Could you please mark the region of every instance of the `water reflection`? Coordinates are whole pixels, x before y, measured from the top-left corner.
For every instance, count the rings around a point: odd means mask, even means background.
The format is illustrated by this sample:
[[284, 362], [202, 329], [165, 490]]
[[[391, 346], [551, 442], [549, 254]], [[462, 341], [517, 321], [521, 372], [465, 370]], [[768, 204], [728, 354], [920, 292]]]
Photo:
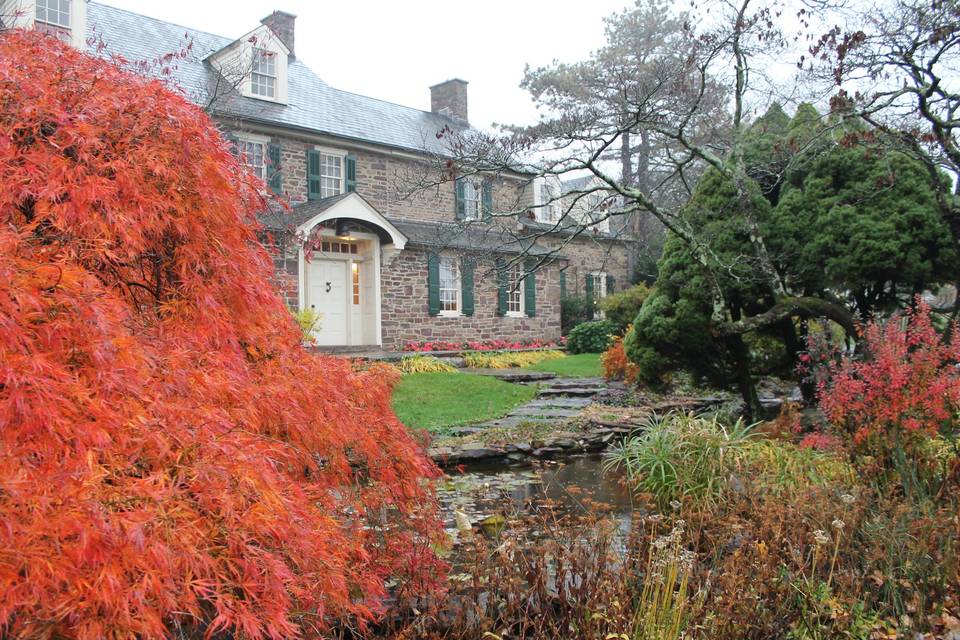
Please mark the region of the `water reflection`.
[[547, 512], [557, 517], [607, 513], [628, 524], [633, 505], [630, 492], [627, 488], [621, 471], [604, 471], [601, 455], [586, 455], [559, 462], [544, 462], [525, 467], [493, 468], [473, 467], [461, 474], [453, 474], [438, 485], [438, 492], [444, 512], [446, 528], [456, 530], [455, 511], [462, 511], [475, 526], [490, 516], [501, 515], [509, 519]]

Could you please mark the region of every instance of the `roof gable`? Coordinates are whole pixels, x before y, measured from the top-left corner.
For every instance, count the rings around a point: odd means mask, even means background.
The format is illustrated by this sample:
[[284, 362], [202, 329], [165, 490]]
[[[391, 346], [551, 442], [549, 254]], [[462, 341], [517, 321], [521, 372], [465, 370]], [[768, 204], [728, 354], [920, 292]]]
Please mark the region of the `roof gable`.
[[[216, 103], [215, 111], [218, 115], [417, 152], [449, 155], [446, 143], [435, 135], [446, 127], [456, 130], [464, 129], [463, 123], [444, 116], [336, 89], [327, 84], [298, 58], [289, 60], [287, 101], [283, 105], [237, 94], [225, 96]], [[218, 72], [205, 60], [213, 54], [236, 42], [236, 40], [152, 18], [96, 2], [88, 2], [88, 31], [91, 53], [104, 56], [119, 55], [131, 63], [159, 61], [169, 54], [189, 47], [189, 51], [170, 66], [169, 78], [195, 103], [205, 106], [216, 96]], [[105, 49], [98, 51], [101, 40]]]
[[207, 61], [212, 62], [237, 49], [252, 45], [268, 49], [276, 54], [289, 55], [289, 49], [269, 27], [265, 25], [260, 26], [242, 36], [238, 39], [226, 45], [219, 50], [212, 53], [206, 58]]

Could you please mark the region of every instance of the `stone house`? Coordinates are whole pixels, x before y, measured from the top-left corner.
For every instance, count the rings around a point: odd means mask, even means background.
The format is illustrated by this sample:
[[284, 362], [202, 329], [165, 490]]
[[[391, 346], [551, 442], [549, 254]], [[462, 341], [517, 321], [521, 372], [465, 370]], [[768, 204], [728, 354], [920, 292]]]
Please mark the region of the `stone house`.
[[[239, 38], [216, 35], [86, 0], [15, 0], [16, 13], [5, 0], [0, 11], [8, 25], [39, 28], [101, 55], [120, 55], [146, 72], [168, 74], [189, 98], [209, 111], [264, 187], [290, 204], [263, 214], [263, 241], [274, 257], [276, 286], [292, 310], [314, 309], [320, 318], [315, 336], [319, 345], [398, 349], [410, 341], [560, 338], [560, 296], [577, 292], [599, 297], [630, 281], [630, 241], [611, 228], [610, 220], [591, 218], [589, 199], [581, 198], [583, 185], [553, 184], [518, 173], [440, 178], [439, 161], [450, 154], [438, 132], [469, 130], [467, 82], [456, 78], [430, 87], [431, 111], [423, 111], [332, 88], [296, 57], [295, 16], [277, 10]], [[576, 215], [555, 223], [567, 193], [574, 193]]]

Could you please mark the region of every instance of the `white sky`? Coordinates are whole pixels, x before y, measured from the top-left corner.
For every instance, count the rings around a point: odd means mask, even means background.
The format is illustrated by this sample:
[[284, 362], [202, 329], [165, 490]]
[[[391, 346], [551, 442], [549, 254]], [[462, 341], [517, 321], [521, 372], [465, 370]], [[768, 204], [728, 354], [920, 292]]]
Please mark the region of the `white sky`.
[[166, 0], [162, 2], [139, 0], [100, 0], [101, 2], [204, 31], [237, 38], [259, 25], [259, 20], [276, 9], [296, 14], [296, 55], [333, 87], [429, 111], [429, 86], [456, 76], [468, 81], [470, 121], [474, 126], [487, 127], [494, 123], [531, 124], [537, 117], [528, 93], [519, 88], [525, 63], [537, 67], [556, 59], [569, 62], [580, 60], [603, 43], [603, 17], [625, 8], [632, 0], [483, 0], [467, 3], [441, 0]]

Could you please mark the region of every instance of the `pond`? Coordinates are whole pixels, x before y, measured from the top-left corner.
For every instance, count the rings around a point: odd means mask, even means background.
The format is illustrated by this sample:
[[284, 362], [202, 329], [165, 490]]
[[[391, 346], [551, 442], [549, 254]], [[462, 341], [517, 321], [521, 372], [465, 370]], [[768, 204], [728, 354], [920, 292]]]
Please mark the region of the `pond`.
[[438, 484], [438, 495], [442, 506], [446, 529], [455, 538], [458, 530], [457, 515], [460, 511], [461, 528], [464, 516], [476, 527], [489, 534], [497, 533], [503, 522], [531, 515], [547, 515], [554, 517], [607, 514], [617, 519], [626, 531], [634, 505], [621, 470], [605, 471], [602, 456], [593, 454], [575, 457], [562, 461], [544, 461], [526, 466], [496, 467], [471, 467], [460, 473], [451, 474]]

